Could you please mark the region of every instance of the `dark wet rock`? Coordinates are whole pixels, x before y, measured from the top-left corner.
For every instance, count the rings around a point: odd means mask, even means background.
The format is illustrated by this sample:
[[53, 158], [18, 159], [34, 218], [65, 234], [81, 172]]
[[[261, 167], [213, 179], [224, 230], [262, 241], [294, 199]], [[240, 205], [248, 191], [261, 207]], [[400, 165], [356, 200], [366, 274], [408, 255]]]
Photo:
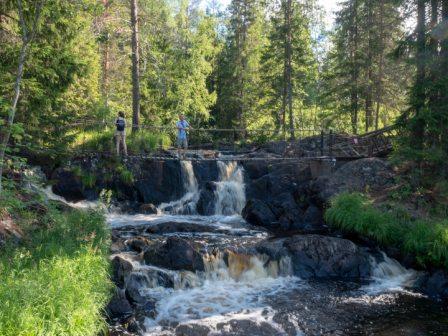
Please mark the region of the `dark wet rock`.
[[69, 201], [75, 202], [80, 201], [85, 199], [84, 190], [83, 186], [79, 177], [75, 176], [75, 174], [68, 169], [60, 168], [53, 172], [51, 179], [56, 181], [56, 184], [53, 185], [52, 189], [54, 193], [63, 197]]
[[293, 271], [295, 275], [303, 279], [316, 278], [364, 278], [369, 276], [371, 271], [370, 260], [370, 255], [367, 251], [348, 240], [337, 238], [318, 235], [297, 235], [289, 238], [273, 239], [264, 241], [258, 244], [256, 248], [259, 253], [267, 255], [274, 260], [278, 260], [285, 256], [290, 256], [292, 261]]
[[195, 176], [200, 187], [201, 187], [208, 182], [213, 181], [217, 181], [219, 177], [219, 173], [216, 161], [195, 161], [193, 164], [193, 170], [195, 174]]
[[216, 197], [216, 193], [217, 187], [215, 182], [207, 182], [201, 190], [199, 199], [197, 203], [196, 207], [198, 214], [206, 216], [212, 216], [215, 212]]
[[109, 303], [106, 308], [106, 314], [109, 320], [118, 320], [122, 322], [126, 320], [133, 314], [133, 310], [131, 305], [127, 299], [127, 298], [121, 295], [120, 291], [117, 291]]
[[277, 227], [278, 225], [276, 222], [276, 217], [269, 206], [264, 202], [260, 200], [256, 199], [250, 199], [247, 203], [242, 213], [243, 218], [249, 223], [253, 225], [260, 226], [270, 229]]
[[143, 237], [136, 237], [126, 240], [126, 244], [130, 249], [139, 253], [140, 253], [146, 250], [150, 243], [150, 242], [147, 238]]
[[444, 271], [440, 270], [430, 275], [426, 278], [422, 287], [424, 292], [429, 296], [433, 298], [439, 299], [448, 300], [448, 273]]
[[128, 328], [127, 326], [127, 331], [128, 331], [135, 334], [142, 335], [144, 332], [137, 320], [133, 317], [131, 317], [127, 322]]
[[150, 215], [152, 214], [156, 214], [158, 213], [158, 209], [157, 208], [154, 204], [150, 203], [146, 204], [142, 204], [139, 208], [139, 213]]
[[132, 272], [126, 280], [125, 291], [127, 299], [133, 304], [142, 304], [146, 301], [145, 297], [141, 294], [140, 290], [148, 286], [150, 282], [149, 278], [144, 274], [140, 272]]
[[210, 332], [211, 331], [208, 327], [200, 325], [194, 324], [190, 324], [188, 325], [181, 325], [176, 328], [175, 333], [176, 336], [207, 336]]
[[177, 237], [169, 237], [165, 244], [151, 247], [145, 252], [144, 257], [146, 263], [174, 270], [200, 271], [204, 271], [205, 268], [201, 253], [199, 252], [202, 246], [200, 244], [191, 242], [185, 239]]
[[225, 336], [247, 336], [249, 331], [251, 335], [264, 336], [282, 335], [283, 333], [276, 329], [270, 324], [266, 322], [262, 322], [258, 323], [250, 320], [237, 320], [235, 319], [225, 323], [220, 323], [217, 327], [220, 332], [220, 335]]
[[246, 177], [250, 180], [255, 180], [260, 178], [263, 176], [267, 175], [269, 172], [269, 167], [267, 162], [265, 161], [246, 161], [242, 163], [244, 164], [243, 165]]
[[219, 228], [215, 227], [211, 225], [205, 225], [188, 222], [166, 222], [157, 224], [147, 228], [146, 232], [152, 234], [156, 234], [179, 233], [184, 233], [188, 232], [190, 233], [211, 232], [215, 232], [220, 231]]
[[364, 278], [369, 276], [371, 271], [370, 260], [370, 255], [363, 249], [359, 247], [349, 240], [331, 237], [316, 235], [298, 235], [285, 240], [284, 245], [287, 249], [292, 259], [294, 274], [304, 279], [309, 278]]
[[115, 284], [120, 288], [124, 288], [125, 280], [128, 275], [132, 272], [133, 268], [132, 263], [119, 256], [115, 256], [112, 260], [111, 265], [112, 263], [112, 279]]
[[393, 182], [394, 173], [392, 167], [384, 160], [377, 158], [368, 158], [354, 161], [347, 163], [342, 166], [333, 174], [329, 176], [324, 176], [317, 179], [312, 185], [311, 190], [316, 195], [318, 200], [323, 204], [328, 203], [334, 195], [344, 192], [352, 192], [379, 191], [391, 186]]
[[[139, 175], [137, 175], [134, 185], [138, 191], [142, 198], [144, 203], [161, 204], [159, 203], [169, 202], [180, 198], [184, 192], [181, 169], [179, 161], [164, 161], [142, 160], [138, 168]], [[136, 167], [132, 170], [137, 170]]]
[[142, 304], [137, 307], [136, 308], [136, 315], [139, 320], [142, 319], [143, 321], [148, 317], [153, 319], [155, 318], [157, 313], [156, 308], [156, 300], [151, 298], [151, 299], [146, 300], [145, 303]]

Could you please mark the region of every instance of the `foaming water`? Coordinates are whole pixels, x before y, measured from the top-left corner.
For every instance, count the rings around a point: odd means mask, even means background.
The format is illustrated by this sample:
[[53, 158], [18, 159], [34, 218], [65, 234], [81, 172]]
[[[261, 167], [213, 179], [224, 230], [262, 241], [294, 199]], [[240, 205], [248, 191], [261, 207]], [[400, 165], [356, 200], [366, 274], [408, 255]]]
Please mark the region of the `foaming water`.
[[[206, 326], [215, 331], [218, 324], [228, 322], [232, 320], [247, 320], [257, 323], [267, 323], [280, 334], [284, 333], [283, 329], [272, 320], [275, 312], [265, 300], [267, 297], [283, 295], [289, 291], [303, 285], [299, 279], [290, 275], [279, 277], [280, 272], [286, 273], [291, 268], [281, 269], [280, 265], [287, 265], [291, 261], [266, 265], [263, 256], [252, 256], [240, 254], [229, 253], [226, 264], [222, 255], [206, 256], [204, 260], [206, 267], [206, 272], [194, 274], [187, 271], [190, 278], [175, 290], [164, 289], [164, 295], [160, 296], [160, 288], [146, 289], [145, 294], [149, 296], [157, 296], [161, 298], [156, 307], [158, 314], [154, 319], [146, 318], [145, 325], [148, 335], [156, 335], [165, 327], [181, 324], [197, 324]], [[185, 272], [181, 276], [185, 277]]]
[[226, 163], [218, 160], [218, 166], [220, 174], [220, 180], [217, 184], [217, 188], [215, 192], [216, 199], [215, 210], [215, 214], [228, 215], [241, 214], [246, 202], [244, 179], [244, 174], [242, 168], [235, 162], [230, 162]]
[[56, 201], [58, 201], [65, 204], [70, 207], [78, 209], [92, 209], [97, 208], [102, 206], [102, 204], [98, 201], [89, 201], [85, 200], [77, 202], [70, 202], [65, 199], [65, 198], [55, 194], [52, 190], [52, 186], [48, 186], [45, 188], [41, 189], [48, 199]]
[[196, 205], [199, 199], [199, 189], [197, 180], [195, 176], [193, 167], [191, 161], [180, 161], [181, 169], [181, 173], [185, 195], [181, 199], [168, 203], [163, 203], [157, 208], [161, 213], [180, 214], [196, 214]]
[[388, 257], [385, 253], [382, 253], [383, 261], [379, 262], [372, 257], [371, 262], [373, 272], [372, 277], [372, 282], [368, 285], [361, 288], [365, 292], [370, 295], [380, 294], [386, 292], [406, 291], [408, 289], [413, 288], [419, 276], [418, 272], [411, 269], [407, 269], [404, 267], [397, 261]]

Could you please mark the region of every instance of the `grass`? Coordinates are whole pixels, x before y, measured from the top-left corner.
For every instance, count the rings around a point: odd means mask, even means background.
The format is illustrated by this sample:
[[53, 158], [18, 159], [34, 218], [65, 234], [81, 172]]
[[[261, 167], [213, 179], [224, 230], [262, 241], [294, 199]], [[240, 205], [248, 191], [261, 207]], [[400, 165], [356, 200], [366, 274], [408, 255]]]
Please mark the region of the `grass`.
[[1, 209], [10, 213], [26, 234], [19, 245], [8, 244], [0, 250], [0, 336], [58, 336], [65, 335], [96, 336], [106, 327], [102, 312], [109, 299], [111, 288], [109, 273], [108, 251], [110, 238], [103, 214], [97, 211], [79, 211], [61, 212], [51, 205], [40, 207], [38, 212], [33, 209], [41, 200], [23, 198], [22, 194], [9, 191], [0, 202]]
[[424, 267], [435, 266], [448, 268], [448, 220], [431, 218], [421, 219], [413, 219], [405, 210], [395, 207], [387, 209], [378, 209], [367, 196], [357, 193], [345, 193], [335, 197], [325, 215], [327, 222], [333, 226], [348, 232], [354, 232], [366, 237], [373, 239], [382, 245], [398, 247], [404, 252], [414, 255], [418, 263]]
[[[151, 153], [160, 148], [167, 149], [171, 146], [171, 139], [168, 134], [160, 133], [155, 133], [143, 130], [133, 133], [128, 130], [126, 140], [129, 153]], [[115, 131], [110, 129], [104, 130], [91, 130], [83, 131], [77, 134], [71, 148], [100, 152], [115, 152], [115, 141], [114, 137]]]

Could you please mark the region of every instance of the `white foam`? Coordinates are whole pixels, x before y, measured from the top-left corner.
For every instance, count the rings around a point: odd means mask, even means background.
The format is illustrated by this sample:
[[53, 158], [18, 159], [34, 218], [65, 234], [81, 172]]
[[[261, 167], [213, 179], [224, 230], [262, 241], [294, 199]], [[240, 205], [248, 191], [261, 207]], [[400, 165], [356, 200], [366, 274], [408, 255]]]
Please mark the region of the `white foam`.
[[255, 279], [250, 275], [241, 282], [230, 278], [223, 280], [206, 280], [201, 287], [168, 292], [157, 304], [158, 316], [154, 319], [146, 319], [145, 325], [148, 335], [156, 335], [164, 326], [173, 324], [198, 324], [207, 326], [213, 330], [216, 330], [217, 325], [234, 319], [239, 320], [250, 320], [256, 323], [267, 322], [281, 333], [285, 331], [273, 321], [274, 311], [265, 301], [266, 296], [279, 295], [300, 285], [298, 278], [287, 277], [275, 278], [268, 277]]
[[46, 188], [42, 189], [41, 189], [47, 197], [48, 199], [61, 202], [65, 204], [70, 207], [77, 209], [92, 209], [97, 208], [102, 206], [102, 204], [98, 201], [88, 201], [84, 200], [79, 202], [70, 202], [65, 199], [65, 198], [55, 194], [52, 190], [52, 186], [47, 186]]
[[405, 268], [397, 261], [388, 257], [385, 253], [382, 253], [383, 261], [378, 262], [373, 257], [371, 260], [371, 264], [373, 269], [372, 282], [368, 285], [360, 289], [370, 295], [375, 295], [387, 292], [407, 291], [407, 289], [412, 288], [415, 284], [419, 275], [415, 270]]
[[215, 192], [216, 201], [215, 208], [215, 214], [222, 215], [230, 215], [241, 214], [246, 202], [243, 169], [235, 162], [226, 162], [218, 161], [218, 167], [220, 174], [219, 182], [217, 182], [217, 188]]

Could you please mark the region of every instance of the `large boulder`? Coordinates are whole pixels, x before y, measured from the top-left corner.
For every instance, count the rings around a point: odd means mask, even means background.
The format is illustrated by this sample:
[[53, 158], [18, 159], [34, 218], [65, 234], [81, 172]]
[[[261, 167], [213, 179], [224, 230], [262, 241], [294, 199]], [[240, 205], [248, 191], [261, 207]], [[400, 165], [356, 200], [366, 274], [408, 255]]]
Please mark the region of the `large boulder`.
[[121, 287], [119, 288], [124, 288], [125, 282], [126, 279], [133, 269], [133, 267], [132, 263], [124, 259], [123, 257], [119, 256], [115, 256], [112, 260], [111, 265], [112, 263], [112, 279], [116, 286]]
[[201, 252], [203, 246], [178, 237], [169, 237], [165, 243], [161, 245], [155, 245], [145, 251], [144, 255], [145, 263], [174, 270], [183, 270], [195, 272], [196, 271], [204, 271], [205, 269], [204, 263]]
[[242, 213], [243, 218], [249, 223], [253, 225], [260, 226], [270, 229], [275, 229], [278, 225], [276, 217], [269, 206], [264, 202], [260, 200], [256, 199], [250, 199], [247, 203]]
[[301, 236], [295, 236], [286, 240], [285, 245], [292, 259], [294, 273], [301, 278], [331, 278], [335, 277], [348, 278], [364, 278], [369, 276], [371, 271], [370, 256], [366, 251], [349, 240], [331, 237], [316, 235], [305, 235]]
[[261, 242], [256, 248], [259, 253], [265, 254], [273, 259], [278, 260], [282, 257], [287, 256], [291, 258], [294, 275], [303, 279], [316, 278], [338, 278], [355, 279], [368, 277], [371, 272], [370, 254], [364, 249], [359, 247], [351, 241], [343, 239], [318, 235], [298, 235], [288, 238], [269, 240]]
[[133, 313], [132, 307], [130, 303], [120, 290], [118, 289], [108, 304], [106, 308], [106, 315], [109, 321], [116, 320], [123, 322], [127, 320]]
[[315, 195], [317, 201], [323, 204], [328, 203], [331, 198], [337, 194], [344, 192], [355, 192], [376, 191], [385, 189], [393, 184], [394, 173], [392, 167], [384, 160], [377, 158], [368, 158], [354, 161], [345, 164], [338, 169], [334, 174], [327, 176], [322, 176], [312, 183], [310, 192]]
[[433, 298], [439, 299], [448, 300], [448, 272], [441, 270], [439, 270], [434, 273], [430, 275], [428, 275], [423, 284], [423, 291], [429, 296]]

